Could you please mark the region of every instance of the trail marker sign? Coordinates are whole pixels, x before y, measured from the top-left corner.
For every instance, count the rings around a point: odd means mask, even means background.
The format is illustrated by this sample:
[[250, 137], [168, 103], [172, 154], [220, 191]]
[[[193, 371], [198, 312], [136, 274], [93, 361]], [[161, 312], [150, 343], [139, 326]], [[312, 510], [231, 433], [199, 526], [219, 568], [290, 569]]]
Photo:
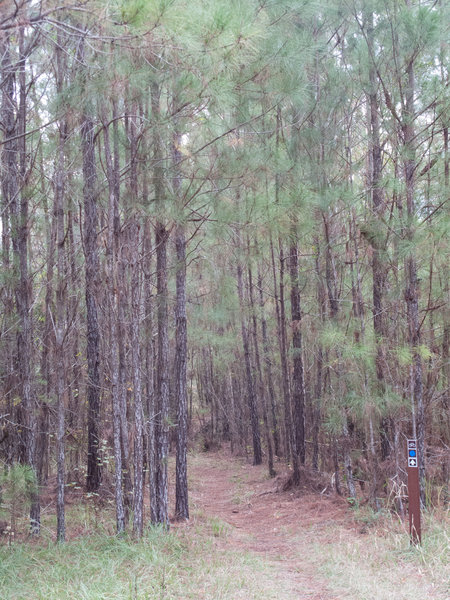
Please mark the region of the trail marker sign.
[[421, 544], [421, 527], [420, 504], [419, 472], [418, 465], [417, 439], [408, 439], [407, 444], [408, 474], [408, 488], [409, 510], [409, 521], [411, 542], [415, 544]]

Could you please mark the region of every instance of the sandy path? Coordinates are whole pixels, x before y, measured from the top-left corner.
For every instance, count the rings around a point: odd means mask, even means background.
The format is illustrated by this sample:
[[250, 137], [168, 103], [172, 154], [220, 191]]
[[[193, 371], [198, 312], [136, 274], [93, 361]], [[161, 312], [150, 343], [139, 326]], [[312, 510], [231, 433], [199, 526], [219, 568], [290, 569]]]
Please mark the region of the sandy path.
[[[312, 548], [319, 536], [321, 543], [332, 543], [329, 532], [329, 523], [344, 524], [345, 509], [341, 502], [311, 494], [297, 496], [291, 492], [277, 492], [277, 480], [267, 480], [265, 467], [254, 467], [232, 458], [227, 452], [198, 455], [190, 465], [192, 479], [190, 500], [194, 509], [208, 517], [216, 518], [230, 526], [231, 532], [223, 542], [228, 547], [256, 553], [271, 566], [280, 585], [280, 600], [337, 600], [341, 598], [332, 593], [321, 578], [314, 563]], [[328, 532], [324, 533], [325, 524]]]

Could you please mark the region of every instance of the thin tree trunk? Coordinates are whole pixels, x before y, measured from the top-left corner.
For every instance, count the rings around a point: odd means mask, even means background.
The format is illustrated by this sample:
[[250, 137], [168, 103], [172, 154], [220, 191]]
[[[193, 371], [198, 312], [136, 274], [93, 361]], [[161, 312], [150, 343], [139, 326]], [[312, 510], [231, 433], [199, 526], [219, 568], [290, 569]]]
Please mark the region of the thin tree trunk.
[[[11, 61], [10, 36], [4, 33], [0, 39], [2, 85], [1, 90], [2, 101], [1, 108], [1, 123], [4, 140], [1, 157], [2, 243], [2, 265], [5, 273], [13, 272], [14, 276], [10, 281], [6, 280], [3, 287], [2, 294], [4, 302], [4, 324], [2, 332], [2, 339], [5, 355], [5, 377], [2, 392], [7, 402], [6, 413], [12, 417], [11, 422], [18, 422], [14, 415], [17, 411], [12, 398], [18, 394], [15, 390], [15, 348], [16, 344], [14, 326], [14, 293], [16, 284], [17, 270], [14, 247], [11, 256], [11, 243], [17, 234], [13, 229], [15, 223], [12, 208], [12, 202], [17, 191], [17, 142], [14, 138], [16, 134], [15, 105], [15, 75]], [[3, 443], [9, 443], [6, 454], [8, 464], [18, 460], [20, 441], [18, 435], [17, 427], [11, 424], [5, 432], [5, 437]]]
[[276, 401], [273, 377], [269, 343], [267, 328], [267, 322], [265, 317], [264, 306], [263, 284], [261, 272], [259, 268], [258, 273], [259, 303], [261, 314], [261, 325], [263, 344], [265, 374], [266, 376], [266, 383], [270, 400], [270, 404], [272, 423], [272, 431], [274, 446], [274, 450], [275, 456], [280, 456], [280, 446], [276, 405]]
[[[122, 464], [120, 402], [119, 356], [118, 307], [117, 258], [117, 238], [115, 234], [115, 223], [116, 205], [118, 200], [116, 190], [114, 168], [110, 145], [108, 125], [104, 127], [104, 144], [107, 173], [109, 197], [108, 210], [108, 240], [106, 252], [107, 264], [107, 281], [109, 285], [108, 301], [109, 309], [110, 353], [110, 372], [113, 415], [113, 446], [115, 471], [114, 475], [116, 514], [116, 530], [119, 535], [125, 530], [126, 523], [122, 485]], [[105, 114], [102, 121], [107, 122]]]
[[[35, 471], [35, 451], [36, 439], [35, 412], [36, 400], [31, 366], [32, 362], [33, 344], [32, 340], [31, 283], [28, 270], [29, 253], [28, 242], [29, 214], [29, 203], [27, 185], [26, 158], [26, 82], [24, 44], [24, 28], [19, 28], [19, 52], [20, 56], [19, 79], [19, 98], [15, 132], [19, 137], [17, 146], [12, 146], [8, 173], [13, 253], [13, 261], [16, 280], [15, 298], [19, 320], [19, 328], [17, 334], [17, 365], [20, 382], [20, 388], [23, 411], [23, 421], [25, 460]], [[36, 496], [32, 501], [30, 516], [31, 533], [38, 534], [40, 527], [40, 513], [39, 500]], [[14, 86], [12, 78], [8, 78], [6, 94], [9, 102], [14, 102]], [[13, 117], [13, 105], [8, 116]]]
[[[293, 225], [291, 231], [292, 236], [289, 254], [289, 268], [291, 287], [291, 309], [293, 365], [291, 401], [294, 426], [294, 434], [295, 450], [303, 466], [305, 462], [305, 428], [304, 409], [305, 403], [304, 374], [302, 354], [301, 311], [301, 305], [300, 292], [298, 278], [299, 276], [297, 234], [295, 225]], [[301, 482], [293, 480], [295, 484]]]
[[285, 284], [284, 280], [285, 274], [285, 260], [283, 246], [281, 240], [279, 240], [279, 261], [280, 265], [279, 284], [280, 324], [280, 329], [279, 333], [282, 380], [284, 400], [284, 418], [286, 434], [285, 433], [286, 443], [286, 459], [291, 458], [294, 474], [294, 479], [299, 478], [299, 471], [298, 456], [295, 450], [294, 431], [291, 404], [291, 389], [289, 375], [287, 352], [286, 312], [285, 303]]
[[131, 472], [129, 434], [127, 407], [127, 398], [128, 378], [126, 352], [127, 333], [126, 320], [126, 313], [128, 296], [126, 288], [127, 282], [127, 275], [126, 264], [128, 259], [129, 243], [129, 232], [126, 227], [122, 228], [119, 209], [120, 199], [120, 159], [118, 122], [119, 118], [117, 101], [113, 99], [113, 141], [114, 155], [113, 159], [114, 193], [115, 200], [114, 211], [114, 244], [117, 292], [117, 317], [119, 364], [119, 404], [120, 426], [120, 439], [122, 451], [122, 472], [124, 495], [125, 522], [129, 521], [129, 512], [132, 505], [133, 487]]
[[179, 150], [180, 136], [175, 135], [172, 153], [174, 172], [173, 187], [178, 200], [180, 215], [177, 216], [180, 220], [175, 230], [175, 244], [177, 264], [176, 269], [176, 306], [175, 310], [176, 330], [175, 334], [176, 342], [175, 368], [176, 390], [177, 422], [176, 469], [176, 495], [175, 516], [180, 520], [189, 518], [187, 468], [187, 438], [188, 434], [187, 409], [187, 328], [186, 305], [186, 252], [185, 229], [183, 221], [183, 205], [180, 197], [181, 187], [181, 174], [179, 170], [179, 165], [181, 158], [181, 154]]
[[[152, 269], [153, 265], [152, 258], [152, 241], [150, 219], [147, 215], [144, 220], [142, 263], [144, 280], [144, 342], [145, 364], [145, 387], [147, 418], [146, 426], [147, 456], [148, 479], [150, 506], [150, 522], [153, 524], [157, 523], [158, 506], [157, 501], [157, 478], [155, 426], [156, 413], [155, 406], [155, 353], [153, 335], [153, 305], [152, 294], [153, 280]], [[142, 193], [143, 205], [148, 211], [150, 207], [148, 169], [143, 171], [143, 188]], [[144, 118], [148, 119], [148, 102], [142, 111]], [[143, 139], [143, 154], [147, 152], [147, 145]]]
[[262, 456], [258, 416], [255, 389], [251, 365], [249, 344], [248, 329], [246, 322], [246, 312], [244, 302], [244, 294], [242, 264], [239, 259], [237, 270], [238, 295], [241, 314], [241, 332], [244, 354], [247, 390], [247, 399], [250, 416], [251, 427], [252, 431], [253, 453], [253, 464], [258, 465], [262, 463]]
[[[14, 306], [13, 281], [5, 279], [1, 289], [1, 296], [3, 307], [1, 336], [3, 352], [2, 361], [3, 375], [2, 395], [5, 400], [5, 413], [13, 417], [2, 429], [5, 461], [8, 465], [13, 463], [16, 458], [18, 446], [17, 431], [13, 424], [15, 420], [13, 416], [15, 411], [13, 399], [15, 395], [15, 384], [14, 361], [15, 357], [14, 320]], [[10, 204], [10, 174], [11, 142], [4, 141], [1, 156], [1, 215], [2, 247], [1, 252], [3, 273], [10, 273], [12, 268], [11, 253]], [[1, 117], [3, 136], [6, 140], [13, 135], [14, 127], [14, 115], [10, 109], [10, 85], [8, 80], [11, 76], [6, 74], [9, 67], [9, 40], [1, 40], [0, 45], [0, 54], [2, 58], [2, 98]]]
[[[449, 265], [445, 264], [443, 276], [444, 281], [443, 292], [445, 305], [443, 315], [444, 328], [442, 346], [443, 382], [443, 389], [450, 390], [450, 289], [450, 272]], [[444, 144], [444, 174], [445, 196], [448, 199], [450, 188], [450, 167], [449, 144], [449, 134], [448, 125], [443, 130]], [[449, 487], [450, 479], [450, 457], [448, 452], [442, 464], [444, 491], [444, 505], [447, 506], [450, 502], [450, 491]], [[450, 447], [450, 405], [449, 392], [443, 394], [442, 406], [444, 415], [446, 415], [444, 430], [446, 432], [443, 440], [447, 447]]]
[[275, 475], [273, 460], [273, 448], [268, 416], [268, 403], [267, 396], [265, 392], [259, 347], [258, 336], [257, 318], [254, 299], [253, 288], [253, 278], [251, 268], [249, 264], [248, 271], [248, 286], [250, 303], [250, 307], [252, 318], [252, 331], [253, 343], [256, 366], [256, 371], [258, 378], [258, 394], [262, 404], [263, 420], [267, 446], [268, 460], [268, 465], [269, 477], [274, 477]]
[[[54, 217], [56, 221], [57, 239], [57, 280], [56, 303], [55, 336], [55, 354], [57, 365], [57, 470], [57, 542], [65, 542], [65, 420], [65, 393], [66, 383], [65, 360], [65, 346], [64, 342], [66, 337], [65, 312], [66, 295], [65, 242], [64, 208], [65, 188], [65, 157], [66, 123], [64, 119], [59, 124], [58, 160], [56, 169], [55, 184]], [[62, 94], [64, 83], [64, 67], [62, 55], [62, 36], [59, 32], [56, 51], [57, 71], [57, 93]]]
[[169, 528], [168, 508], [168, 474], [167, 469], [169, 445], [169, 350], [168, 327], [168, 284], [167, 261], [167, 249], [168, 233], [163, 223], [158, 221], [156, 228], [157, 282], [158, 351], [158, 411], [159, 415], [157, 440], [158, 444], [157, 448], [158, 486], [158, 522]]
[[[139, 330], [140, 326], [140, 281], [139, 272], [140, 266], [139, 253], [140, 229], [136, 207], [133, 212], [130, 230], [130, 237], [131, 247], [130, 251], [131, 265], [131, 331], [132, 371], [134, 406], [135, 432], [134, 447], [134, 497], [133, 532], [135, 536], [141, 537], [143, 529], [143, 449], [144, 433], [143, 410], [141, 383], [141, 354]], [[137, 135], [135, 117], [131, 116], [130, 121], [131, 156], [130, 187], [134, 206], [138, 204], [137, 165]], [[137, 112], [136, 108], [133, 112]]]
[[[43, 151], [40, 152], [41, 190], [45, 214], [46, 236], [46, 272], [44, 322], [42, 338], [42, 349], [40, 367], [40, 378], [42, 382], [42, 394], [45, 399], [50, 399], [54, 389], [53, 381], [54, 377], [54, 370], [50, 368], [53, 358], [53, 346], [52, 339], [53, 331], [52, 314], [51, 310], [54, 292], [53, 288], [56, 236], [56, 219], [50, 217], [52, 213], [49, 209], [45, 183], [45, 173]], [[46, 485], [48, 478], [49, 430], [49, 408], [48, 401], [42, 400], [40, 406], [40, 413], [36, 451], [37, 462], [36, 466], [38, 485]]]
[[164, 223], [163, 214], [165, 201], [164, 192], [164, 172], [161, 162], [162, 151], [160, 134], [158, 128], [160, 117], [160, 89], [155, 82], [151, 89], [151, 97], [152, 115], [155, 123], [154, 132], [154, 185], [158, 214], [155, 229], [157, 285], [158, 354], [157, 383], [157, 410], [158, 414], [157, 437], [157, 462], [158, 520], [167, 530], [169, 526], [168, 503], [168, 473], [169, 429], [169, 378], [170, 368], [169, 361], [168, 312], [168, 280], [167, 249], [169, 233]]
[[144, 226], [144, 255], [143, 259], [144, 277], [145, 343], [146, 396], [147, 400], [147, 458], [149, 477], [150, 515], [150, 522], [154, 524], [157, 523], [157, 515], [158, 511], [157, 500], [156, 453], [155, 424], [156, 415], [155, 404], [154, 366], [155, 358], [153, 336], [153, 315], [151, 261], [152, 248], [150, 224], [149, 219], [146, 219]]
[[97, 211], [97, 193], [96, 186], [97, 180], [95, 156], [94, 124], [91, 117], [85, 112], [82, 117], [81, 130], [83, 159], [84, 233], [85, 265], [85, 293], [87, 328], [87, 367], [88, 371], [87, 390], [88, 416], [88, 452], [86, 488], [89, 492], [98, 490], [101, 480], [101, 474], [99, 456], [99, 419], [100, 397], [99, 356], [99, 329], [97, 303], [97, 293], [99, 266], [97, 239], [98, 220]]
[[[315, 396], [312, 410], [313, 416], [312, 439], [313, 444], [312, 455], [312, 468], [317, 471], [319, 468], [319, 441], [321, 410], [321, 403], [323, 384], [323, 374], [324, 356], [322, 344], [318, 340], [317, 348], [316, 371], [316, 375]], [[320, 248], [318, 236], [314, 242], [317, 251], [315, 259], [317, 286], [317, 297], [320, 319], [320, 325], [324, 325], [326, 310], [326, 295], [320, 265]]]

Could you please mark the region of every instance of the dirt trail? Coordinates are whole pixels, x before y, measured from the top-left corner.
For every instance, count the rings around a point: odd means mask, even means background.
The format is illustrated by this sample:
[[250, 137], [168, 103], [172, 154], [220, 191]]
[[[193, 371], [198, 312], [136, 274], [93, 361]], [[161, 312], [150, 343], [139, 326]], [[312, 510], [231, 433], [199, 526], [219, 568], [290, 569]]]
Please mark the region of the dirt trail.
[[279, 492], [280, 480], [268, 480], [265, 467], [256, 467], [237, 460], [225, 451], [212, 454], [204, 454], [195, 458], [190, 467], [192, 481], [190, 501], [194, 509], [208, 517], [216, 518], [230, 526], [231, 532], [223, 543], [230, 547], [257, 553], [274, 568], [278, 582], [283, 582], [283, 595], [279, 595], [280, 600], [339, 600], [344, 596], [337, 596], [330, 591], [318, 573], [312, 557], [314, 544], [320, 539], [321, 544], [333, 543], [329, 533], [330, 523], [344, 526], [348, 515], [342, 501], [310, 493], [298, 495], [291, 492]]

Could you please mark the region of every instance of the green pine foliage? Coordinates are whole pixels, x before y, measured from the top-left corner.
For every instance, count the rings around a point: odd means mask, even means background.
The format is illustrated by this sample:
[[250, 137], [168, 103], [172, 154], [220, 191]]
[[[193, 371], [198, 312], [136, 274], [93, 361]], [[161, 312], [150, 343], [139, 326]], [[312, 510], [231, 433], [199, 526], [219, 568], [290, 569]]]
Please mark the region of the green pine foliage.
[[31, 502], [37, 492], [37, 484], [36, 475], [32, 467], [26, 464], [15, 463], [14, 465], [4, 466], [0, 474], [0, 514], [8, 518], [10, 525], [10, 534], [14, 535], [16, 532], [17, 521], [19, 517], [26, 518]]

